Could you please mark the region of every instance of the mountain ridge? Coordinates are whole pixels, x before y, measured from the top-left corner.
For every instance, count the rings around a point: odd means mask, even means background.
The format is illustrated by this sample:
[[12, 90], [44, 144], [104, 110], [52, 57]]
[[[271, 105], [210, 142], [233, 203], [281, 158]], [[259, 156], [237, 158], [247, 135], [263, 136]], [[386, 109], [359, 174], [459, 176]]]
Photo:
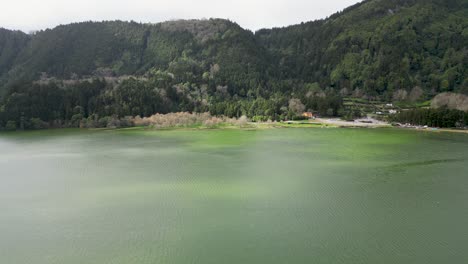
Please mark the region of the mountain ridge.
[[[147, 115], [154, 112], [189, 111], [204, 111], [231, 116], [245, 113], [250, 116], [266, 116], [274, 119], [287, 114], [289, 99], [299, 99], [307, 109], [332, 115], [342, 113], [340, 98], [351, 97], [371, 100], [420, 102], [428, 100], [441, 93], [451, 92], [468, 94], [468, 1], [462, 0], [365, 0], [327, 18], [280, 28], [262, 29], [255, 32], [244, 29], [234, 22], [223, 19], [168, 21], [154, 24], [118, 21], [84, 22], [62, 25], [28, 35], [23, 32], [0, 29], [0, 106], [1, 112], [8, 113], [14, 99], [20, 95], [49, 92], [57, 88], [62, 97], [71, 90], [79, 94], [88, 80], [100, 79], [90, 96], [74, 100], [66, 108], [85, 108], [84, 115]], [[159, 106], [149, 102], [131, 102], [133, 96], [148, 86], [147, 97], [155, 100]], [[117, 101], [115, 91], [127, 85], [132, 87], [129, 95]], [[108, 110], [87, 109], [92, 100], [103, 104]], [[72, 111], [61, 109], [55, 116], [70, 120]], [[24, 103], [17, 103], [14, 118], [18, 120]], [[106, 78], [114, 78], [118, 82], [105, 83]], [[124, 76], [140, 77], [133, 82]], [[122, 110], [120, 104], [133, 105]], [[151, 108], [137, 105], [152, 104]], [[41, 118], [54, 119], [44, 114]]]

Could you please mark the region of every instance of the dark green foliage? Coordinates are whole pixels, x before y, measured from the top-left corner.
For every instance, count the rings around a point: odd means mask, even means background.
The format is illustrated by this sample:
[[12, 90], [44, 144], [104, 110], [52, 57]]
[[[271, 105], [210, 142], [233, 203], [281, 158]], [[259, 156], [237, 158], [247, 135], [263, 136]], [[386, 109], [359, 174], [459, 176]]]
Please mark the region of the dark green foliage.
[[460, 0], [449, 1], [435, 0], [391, 0], [387, 1], [365, 1], [327, 19], [279, 29], [258, 31], [257, 36], [275, 57], [282, 78], [290, 78], [319, 83], [322, 87], [331, 86], [337, 89], [361, 90], [367, 97], [381, 97], [391, 99], [394, 92], [400, 89], [409, 91], [416, 86], [422, 87], [430, 95], [445, 91], [461, 91], [464, 87], [463, 83], [467, 76], [468, 62], [468, 11], [466, 1]]
[[8, 80], [5, 75], [13, 66], [17, 58], [20, 53], [25, 47], [31, 38], [23, 32], [6, 30], [7, 29], [0, 28], [0, 96], [2, 96], [4, 91], [2, 87]]
[[28, 42], [30, 37], [22, 32], [16, 31], [11, 31], [1, 28], [0, 29], [0, 76], [11, 68], [14, 63], [17, 56], [21, 52]]
[[348, 121], [352, 121], [354, 120], [362, 117], [362, 114], [360, 110], [356, 109], [347, 109], [343, 114], [343, 119]]
[[298, 113], [289, 109], [289, 101], [294, 98], [306, 110], [324, 116], [345, 116], [350, 119], [364, 114], [352, 109], [343, 110], [342, 96], [387, 101], [415, 102], [428, 100], [440, 92], [456, 92], [468, 94], [468, 5], [466, 0], [366, 0], [326, 19], [293, 26], [259, 31], [254, 34], [229, 21], [220, 19], [172, 21], [158, 24], [145, 24], [117, 21], [76, 23], [38, 32], [32, 35], [0, 29], [0, 127], [5, 127], [10, 120], [19, 128], [51, 126], [77, 126], [90, 123], [109, 123], [130, 115], [148, 116], [153, 114], [179, 111], [202, 112], [233, 117], [246, 115], [259, 121], [289, 119], [294, 118]]
[[5, 130], [9, 131], [13, 131], [17, 129], [17, 126], [15, 121], [7, 121], [6, 125], [5, 126]]
[[439, 108], [441, 109], [417, 109], [413, 110], [405, 111], [391, 117], [391, 121], [396, 122], [404, 123], [408, 123], [414, 125], [418, 125], [434, 127], [455, 128], [465, 128], [468, 124], [468, 113], [462, 111], [456, 110], [445, 109]]

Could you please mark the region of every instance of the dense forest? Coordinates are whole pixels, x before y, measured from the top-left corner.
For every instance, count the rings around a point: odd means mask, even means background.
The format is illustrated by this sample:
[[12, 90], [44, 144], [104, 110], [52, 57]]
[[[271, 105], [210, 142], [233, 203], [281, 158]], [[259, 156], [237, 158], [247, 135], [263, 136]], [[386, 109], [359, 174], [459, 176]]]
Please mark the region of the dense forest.
[[391, 116], [390, 120], [396, 122], [407, 124], [405, 123], [416, 125], [434, 127], [464, 128], [468, 125], [468, 114], [467, 112], [451, 109], [441, 108], [439, 109], [415, 109], [408, 111], [404, 111], [392, 116]]
[[419, 102], [426, 101], [443, 92], [468, 94], [468, 0], [367, 0], [324, 19], [283, 28], [267, 29], [251, 32], [230, 21], [221, 19], [172, 21], [156, 24], [147, 24], [117, 21], [76, 23], [27, 34], [0, 28], [0, 128], [33, 128], [45, 123], [51, 126], [79, 126], [80, 120], [132, 116], [148, 117], [156, 113], [186, 112], [203, 112], [230, 117], [247, 116], [255, 120], [276, 120], [292, 118], [308, 110], [327, 116], [349, 116], [342, 100], [349, 97], [392, 102]]

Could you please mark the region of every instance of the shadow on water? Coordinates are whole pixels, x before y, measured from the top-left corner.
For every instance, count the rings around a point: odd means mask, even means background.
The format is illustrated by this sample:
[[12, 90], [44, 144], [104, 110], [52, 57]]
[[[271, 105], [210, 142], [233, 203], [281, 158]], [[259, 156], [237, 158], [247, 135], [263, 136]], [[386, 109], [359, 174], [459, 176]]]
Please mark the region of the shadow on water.
[[391, 179], [392, 179], [397, 175], [406, 175], [406, 172], [412, 169], [419, 168], [420, 171], [425, 171], [428, 166], [435, 165], [441, 165], [455, 163], [460, 162], [464, 162], [468, 159], [460, 158], [452, 158], [448, 159], [433, 159], [420, 161], [408, 162], [399, 163], [385, 166], [377, 167], [375, 175], [375, 180], [378, 182], [386, 182]]
[[414, 162], [401, 163], [394, 165], [392, 165], [385, 168], [395, 169], [398, 169], [415, 167], [432, 165], [439, 164], [449, 163], [465, 161], [467, 159], [456, 158], [452, 158], [454, 159], [437, 159], [429, 160]]

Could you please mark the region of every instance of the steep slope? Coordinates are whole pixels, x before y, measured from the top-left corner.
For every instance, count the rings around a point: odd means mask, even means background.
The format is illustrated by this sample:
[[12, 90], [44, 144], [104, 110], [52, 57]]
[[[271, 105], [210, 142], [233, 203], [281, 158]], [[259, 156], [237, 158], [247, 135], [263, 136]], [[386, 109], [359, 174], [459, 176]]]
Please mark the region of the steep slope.
[[[274, 86], [268, 80], [293, 80], [297, 83], [318, 83], [322, 89], [332, 87], [345, 93], [398, 100], [405, 99], [415, 87], [422, 87], [424, 97], [430, 97], [440, 92], [467, 92], [468, 44], [468, 2], [463, 0], [368, 0], [348, 8], [326, 19], [283, 28], [259, 31], [254, 36], [234, 23], [222, 19], [173, 21], [157, 24], [142, 24], [117, 21], [96, 23], [90, 22], [67, 25], [39, 32], [30, 37], [19, 32], [0, 31], [0, 47], [2, 51], [0, 59], [0, 74], [3, 80], [36, 80], [42, 73], [63, 79], [78, 78], [85, 76], [107, 76], [142, 75], [152, 68], [167, 70], [172, 62], [173, 68], [185, 68], [196, 76], [208, 71], [212, 65], [221, 66], [218, 81], [230, 86], [233, 94], [242, 89], [256, 89], [259, 84], [268, 89]], [[193, 65], [177, 65], [183, 58], [189, 59]], [[186, 60], [179, 64], [188, 64]]]
[[299, 79], [308, 82], [319, 82], [321, 87], [331, 86], [349, 93], [354, 91], [355, 95], [384, 96], [390, 100], [400, 89], [410, 93], [415, 86], [422, 87], [427, 97], [443, 91], [460, 91], [468, 85], [468, 6], [468, 0], [368, 0], [351, 7], [327, 19], [284, 28], [258, 31], [257, 36], [262, 43], [274, 56], [280, 68], [281, 78]]
[[[181, 58], [189, 59], [197, 66], [190, 70], [198, 71], [202, 73], [208, 70], [212, 64], [220, 65], [220, 76], [230, 82], [242, 84], [242, 80], [250, 73], [245, 70], [245, 65], [255, 65], [255, 72], [265, 67], [256, 67], [265, 60], [256, 56], [263, 49], [258, 46], [252, 33], [244, 30], [236, 24], [226, 20], [216, 19], [210, 20], [188, 20], [174, 21], [158, 24], [143, 24], [117, 21], [109, 22], [90, 22], [71, 24], [39, 32], [32, 36], [31, 40], [18, 56], [15, 64], [8, 74], [9, 80], [35, 80], [43, 73], [50, 77], [56, 77], [61, 79], [80, 78], [87, 76], [107, 76], [142, 75], [152, 68], [167, 70], [172, 62], [175, 66]], [[232, 71], [240, 75], [229, 76]]]
[[22, 51], [29, 41], [30, 37], [24, 33], [19, 31], [12, 31], [0, 28], [0, 76], [11, 69], [14, 64], [18, 54]]

